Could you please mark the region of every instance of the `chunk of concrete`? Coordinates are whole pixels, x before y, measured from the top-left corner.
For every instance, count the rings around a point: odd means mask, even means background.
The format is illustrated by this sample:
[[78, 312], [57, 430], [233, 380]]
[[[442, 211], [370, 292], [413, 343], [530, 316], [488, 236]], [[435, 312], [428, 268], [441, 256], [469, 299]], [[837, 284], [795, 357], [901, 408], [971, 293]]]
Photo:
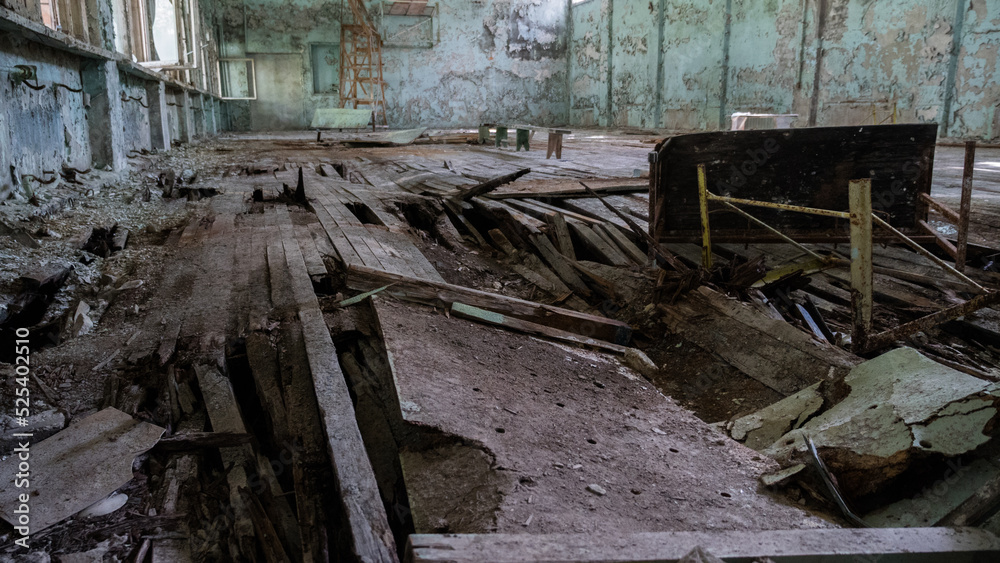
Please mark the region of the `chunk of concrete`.
[[899, 348], [856, 366], [844, 380], [851, 390], [843, 400], [804, 424], [801, 428], [790, 431], [763, 452], [788, 465], [806, 460], [805, 435], [812, 438], [825, 462], [837, 477], [844, 492], [851, 496], [875, 493], [917, 460], [933, 456], [955, 456], [975, 449], [988, 441], [997, 417], [1000, 387], [939, 364], [908, 348]]
[[754, 450], [761, 451], [772, 445], [789, 431], [799, 428], [813, 415], [821, 409], [824, 403], [821, 387], [823, 382], [819, 382], [799, 392], [756, 412], [733, 421], [728, 429], [731, 436]]

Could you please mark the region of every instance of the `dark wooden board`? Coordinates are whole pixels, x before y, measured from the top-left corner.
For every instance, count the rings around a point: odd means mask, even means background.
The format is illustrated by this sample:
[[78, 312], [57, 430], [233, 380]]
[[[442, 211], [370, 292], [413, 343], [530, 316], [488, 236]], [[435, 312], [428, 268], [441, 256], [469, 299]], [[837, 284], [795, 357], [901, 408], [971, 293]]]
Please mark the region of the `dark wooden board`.
[[[700, 241], [700, 225], [697, 165], [706, 164], [709, 191], [717, 195], [842, 211], [848, 211], [848, 186], [851, 179], [872, 178], [873, 210], [888, 214], [889, 223], [908, 234], [917, 234], [917, 220], [927, 219], [927, 205], [919, 201], [918, 193], [930, 193], [937, 124], [924, 124], [713, 132], [670, 137], [658, 146], [651, 174], [650, 233], [663, 241]], [[792, 212], [755, 208], [744, 208], [758, 218], [789, 235], [810, 238], [828, 235], [835, 229], [838, 235], [847, 236], [847, 221]], [[734, 213], [719, 211], [711, 214], [712, 242], [774, 239], [771, 235]]]

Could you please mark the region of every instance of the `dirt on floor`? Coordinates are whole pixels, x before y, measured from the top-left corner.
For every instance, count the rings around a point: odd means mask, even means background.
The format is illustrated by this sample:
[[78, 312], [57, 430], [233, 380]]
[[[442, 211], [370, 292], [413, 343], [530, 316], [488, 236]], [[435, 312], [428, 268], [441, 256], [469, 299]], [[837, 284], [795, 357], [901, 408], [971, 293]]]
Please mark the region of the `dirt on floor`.
[[[440, 431], [454, 440], [436, 449], [403, 453], [403, 467], [417, 531], [545, 533], [801, 528], [831, 526], [828, 522], [780, 500], [763, 489], [757, 478], [778, 466], [756, 452], [740, 446], [656, 390], [647, 380], [606, 355], [567, 347], [466, 321], [435, 314], [429, 309], [381, 299], [377, 311], [395, 372], [395, 384], [405, 422]], [[475, 515], [461, 509], [473, 499], [481, 506]], [[454, 463], [456, 451], [467, 463]]]

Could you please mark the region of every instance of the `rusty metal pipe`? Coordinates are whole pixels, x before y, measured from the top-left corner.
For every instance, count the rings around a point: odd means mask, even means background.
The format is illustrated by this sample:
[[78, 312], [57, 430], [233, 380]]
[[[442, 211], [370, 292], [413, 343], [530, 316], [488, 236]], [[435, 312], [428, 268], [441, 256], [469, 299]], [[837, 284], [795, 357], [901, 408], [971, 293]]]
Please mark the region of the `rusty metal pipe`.
[[730, 209], [751, 221], [759, 225], [773, 233], [790, 244], [817, 259], [824, 262], [828, 262], [828, 259], [811, 250], [782, 233], [761, 220], [740, 209], [733, 204], [723, 201], [722, 203]]
[[850, 213], [785, 204], [742, 199], [725, 196], [719, 196], [709, 193], [707, 193], [709, 201], [716, 201], [782, 210], [825, 216], [850, 220]]
[[876, 224], [892, 233], [898, 239], [951, 274], [969, 285], [975, 287], [978, 291], [986, 293], [986, 289], [925, 249], [907, 236], [893, 227], [887, 222], [873, 214], [872, 217]]
[[870, 352], [890, 346], [896, 341], [918, 332], [927, 330], [943, 323], [968, 314], [983, 308], [1000, 304], [1000, 292], [994, 292], [980, 295], [962, 304], [934, 313], [884, 332], [869, 336], [866, 340], [864, 347], [864, 352]]

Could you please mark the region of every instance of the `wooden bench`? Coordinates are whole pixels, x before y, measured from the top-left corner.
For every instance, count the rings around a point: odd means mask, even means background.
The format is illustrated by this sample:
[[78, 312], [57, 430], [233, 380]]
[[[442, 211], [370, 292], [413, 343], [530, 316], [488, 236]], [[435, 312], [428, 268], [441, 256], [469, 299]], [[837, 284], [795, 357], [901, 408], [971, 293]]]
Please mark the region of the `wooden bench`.
[[489, 124], [484, 124], [479, 127], [479, 144], [489, 144], [491, 127], [496, 127], [494, 142], [496, 147], [509, 146], [508, 130], [513, 127], [516, 131], [516, 151], [520, 151], [523, 146], [526, 151], [530, 150], [530, 139], [532, 131], [542, 131], [548, 133], [547, 160], [555, 153], [557, 159], [561, 159], [563, 135], [573, 133], [569, 130], [542, 127], [520, 124], [516, 124], [509, 126]]

